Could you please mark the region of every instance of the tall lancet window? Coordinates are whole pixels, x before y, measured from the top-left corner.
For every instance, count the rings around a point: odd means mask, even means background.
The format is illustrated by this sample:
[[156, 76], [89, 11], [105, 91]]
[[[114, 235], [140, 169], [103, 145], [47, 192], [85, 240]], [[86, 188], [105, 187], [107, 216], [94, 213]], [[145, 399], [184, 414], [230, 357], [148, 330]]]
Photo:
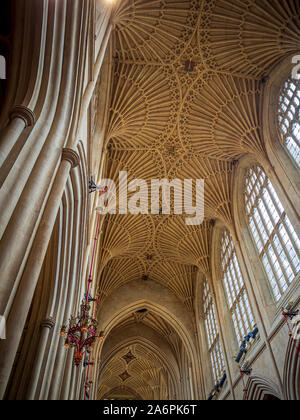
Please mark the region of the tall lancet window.
[[245, 198], [247, 215], [252, 234], [258, 250], [260, 258], [265, 268], [276, 301], [278, 301], [295, 278], [300, 269], [300, 240], [287, 215], [274, 189], [272, 184], [261, 167], [256, 166], [249, 169], [246, 180], [246, 193]]
[[295, 80], [290, 77], [284, 85], [280, 93], [278, 113], [279, 127], [282, 142], [300, 169], [300, 80]]
[[205, 321], [205, 326], [208, 340], [209, 350], [213, 372], [214, 380], [215, 378], [216, 383], [220, 377], [223, 373], [225, 369], [224, 359], [219, 336], [219, 331], [216, 319], [215, 310], [208, 282], [206, 280], [204, 286], [203, 298]]
[[223, 279], [229, 308], [231, 313], [236, 334], [238, 341], [241, 342], [248, 333], [252, 330], [255, 323], [254, 320], [247, 293], [237, 258], [233, 241], [230, 233], [226, 230], [225, 230], [221, 239], [221, 261], [223, 273]]

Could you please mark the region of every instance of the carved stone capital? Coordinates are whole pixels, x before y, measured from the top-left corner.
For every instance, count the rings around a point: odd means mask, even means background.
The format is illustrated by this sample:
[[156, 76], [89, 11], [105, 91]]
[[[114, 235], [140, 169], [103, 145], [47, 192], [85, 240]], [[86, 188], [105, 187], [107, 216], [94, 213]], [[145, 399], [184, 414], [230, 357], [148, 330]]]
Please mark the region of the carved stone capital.
[[44, 319], [41, 323], [41, 327], [44, 328], [49, 328], [51, 330], [55, 325], [55, 320], [52, 318], [51, 317]]
[[12, 110], [9, 116], [11, 121], [12, 119], [18, 118], [22, 119], [24, 122], [26, 127], [29, 127], [34, 125], [36, 121], [35, 113], [28, 108], [22, 105], [16, 105]]
[[68, 148], [64, 148], [62, 152], [62, 160], [65, 160], [71, 163], [72, 168], [74, 168], [79, 165], [80, 161], [80, 158], [78, 154], [75, 150]]

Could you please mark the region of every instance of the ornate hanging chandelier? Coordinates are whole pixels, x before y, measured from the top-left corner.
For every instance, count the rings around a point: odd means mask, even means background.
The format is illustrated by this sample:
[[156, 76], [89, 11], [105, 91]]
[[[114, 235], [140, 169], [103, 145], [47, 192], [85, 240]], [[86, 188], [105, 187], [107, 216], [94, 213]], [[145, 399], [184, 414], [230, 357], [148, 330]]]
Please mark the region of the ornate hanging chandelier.
[[87, 301], [83, 300], [80, 309], [80, 313], [75, 317], [71, 316], [69, 323], [68, 330], [67, 326], [63, 325], [61, 329], [60, 336], [66, 337], [64, 346], [67, 348], [74, 347], [76, 350], [74, 357], [74, 363], [77, 367], [81, 364], [83, 357], [84, 351], [91, 351], [93, 345], [97, 338], [102, 339], [103, 337], [103, 333], [97, 336], [98, 321], [90, 315], [91, 306], [90, 305], [89, 298]]

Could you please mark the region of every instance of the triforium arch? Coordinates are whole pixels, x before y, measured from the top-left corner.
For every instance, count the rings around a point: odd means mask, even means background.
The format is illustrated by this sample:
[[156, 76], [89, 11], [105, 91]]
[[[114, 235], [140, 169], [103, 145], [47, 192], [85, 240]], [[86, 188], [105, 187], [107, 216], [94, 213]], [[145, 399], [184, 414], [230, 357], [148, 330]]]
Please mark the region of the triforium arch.
[[[75, 156], [77, 165], [68, 178], [46, 253], [22, 336], [21, 355], [16, 357], [6, 395], [7, 399], [51, 399], [66, 398], [70, 390], [67, 385], [62, 391], [62, 386], [67, 383], [66, 374], [64, 375], [62, 367], [66, 363], [72, 371], [72, 358], [64, 351], [59, 338], [60, 327], [79, 305], [81, 298], [83, 283], [77, 280], [83, 271], [84, 256], [87, 240], [88, 215], [86, 206], [88, 193], [86, 183], [86, 157], [81, 141], [76, 152], [64, 149], [65, 158], [72, 160]], [[17, 388], [11, 386], [12, 383], [19, 383], [17, 394]], [[36, 351], [25, 351], [33, 346]]]

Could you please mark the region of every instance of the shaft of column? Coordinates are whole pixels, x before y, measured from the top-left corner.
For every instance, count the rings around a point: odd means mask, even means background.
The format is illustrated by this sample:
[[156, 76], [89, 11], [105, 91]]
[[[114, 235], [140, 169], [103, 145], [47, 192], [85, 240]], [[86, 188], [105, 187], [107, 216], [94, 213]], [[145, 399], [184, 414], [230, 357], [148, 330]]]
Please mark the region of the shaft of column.
[[89, 82], [84, 93], [81, 110], [81, 118], [78, 125], [80, 128], [84, 119], [95, 89], [99, 77], [107, 47], [110, 37], [112, 30], [112, 25], [108, 25], [104, 38], [96, 60], [94, 68], [94, 76], [93, 80]]
[[[76, 368], [73, 364], [72, 366], [71, 371], [71, 379], [69, 391], [68, 400], [73, 400], [75, 399], [76, 385]], [[72, 356], [72, 358], [73, 360], [74, 352], [71, 352]]]
[[64, 374], [62, 385], [61, 395], [60, 396], [60, 400], [68, 400], [69, 398], [69, 393], [71, 382], [72, 375], [73, 357], [73, 353], [70, 351], [68, 351], [67, 358], [65, 365]]
[[81, 366], [77, 368], [76, 385], [75, 401], [76, 400], [80, 400], [83, 394], [82, 392], [83, 390], [83, 367]]
[[[73, 299], [75, 279], [73, 273], [73, 268], [76, 263], [72, 260], [72, 268], [70, 269], [71, 260], [74, 247], [72, 247], [74, 219], [73, 218], [74, 203], [70, 203], [71, 208], [67, 216], [67, 223], [65, 227], [66, 243], [64, 253], [64, 267], [62, 275], [64, 278], [65, 284], [62, 292], [58, 317], [61, 317], [62, 322], [70, 318]], [[67, 353], [65, 348], [64, 348], [60, 339], [56, 350], [56, 354], [49, 392], [49, 400], [57, 400], [59, 397], [60, 390], [63, 377]]]
[[21, 134], [23, 130], [27, 127], [33, 126], [35, 122], [35, 116], [33, 112], [28, 108], [24, 106], [19, 105], [14, 108], [10, 114], [10, 120], [9, 124], [5, 127], [0, 136], [0, 167], [1, 167], [11, 151]]
[[[9, 221], [4, 217], [5, 228], [3, 228], [3, 240], [0, 244], [0, 263], [3, 280], [0, 284], [0, 313], [7, 315], [10, 309], [7, 305], [11, 297], [12, 290], [18, 286], [28, 250], [28, 244], [32, 239], [32, 234], [37, 227], [41, 209], [45, 204], [44, 200], [49, 190], [49, 185], [56, 170], [59, 157], [59, 153], [65, 142], [74, 137], [72, 125], [75, 125], [77, 110], [81, 101], [77, 93], [82, 66], [80, 56], [85, 54], [85, 38], [82, 26], [82, 22], [88, 2], [80, 0], [66, 1], [46, 1], [37, 3], [52, 3], [52, 11], [55, 16], [55, 20], [51, 21], [53, 30], [49, 34], [49, 43], [55, 54], [45, 52], [46, 60], [50, 67], [45, 66], [46, 78], [50, 70], [51, 76], [47, 85], [42, 87], [44, 101], [42, 107], [42, 113], [39, 117], [37, 131], [31, 139], [31, 145], [35, 152], [32, 159], [30, 146], [26, 152], [30, 165], [26, 163], [25, 155], [22, 156], [22, 167], [26, 181], [26, 185], [19, 181], [18, 177], [22, 179], [22, 171], [15, 170], [16, 175], [15, 184], [11, 188], [20, 187], [17, 202], [9, 197], [14, 197], [13, 189], [10, 195], [4, 194], [9, 204], [7, 209], [11, 215]], [[14, 249], [14, 258], [12, 259], [10, 253], [10, 249]], [[43, 143], [43, 146], [34, 147], [33, 141], [38, 144]], [[9, 176], [10, 184], [13, 180]], [[6, 202], [3, 207], [7, 208]]]
[[68, 149], [64, 149], [63, 156], [47, 203], [31, 250], [8, 318], [7, 323], [7, 339], [1, 342], [0, 347], [1, 358], [0, 363], [0, 399], [3, 399], [14, 361], [26, 320], [32, 301], [42, 265], [45, 257], [65, 187], [71, 168], [79, 165], [79, 156], [75, 151]]
[[67, 355], [66, 354], [66, 349], [61, 345], [57, 348], [57, 352], [52, 380], [49, 393], [48, 399], [51, 400], [56, 400], [58, 399], [61, 382], [61, 380], [64, 368], [64, 363]]
[[98, 363], [97, 364], [96, 356], [93, 357], [95, 357], [94, 362], [94, 366], [92, 375], [91, 379], [93, 383], [92, 385], [91, 400], [97, 400], [97, 392], [98, 386], [97, 381], [98, 383], [97, 379]]
[[45, 355], [45, 351], [51, 329], [55, 326], [55, 321], [51, 318], [49, 318], [44, 320], [41, 324], [41, 331], [39, 343], [36, 358], [35, 358], [31, 376], [31, 380], [27, 391], [26, 398], [28, 400], [34, 400], [37, 386], [43, 361]]

